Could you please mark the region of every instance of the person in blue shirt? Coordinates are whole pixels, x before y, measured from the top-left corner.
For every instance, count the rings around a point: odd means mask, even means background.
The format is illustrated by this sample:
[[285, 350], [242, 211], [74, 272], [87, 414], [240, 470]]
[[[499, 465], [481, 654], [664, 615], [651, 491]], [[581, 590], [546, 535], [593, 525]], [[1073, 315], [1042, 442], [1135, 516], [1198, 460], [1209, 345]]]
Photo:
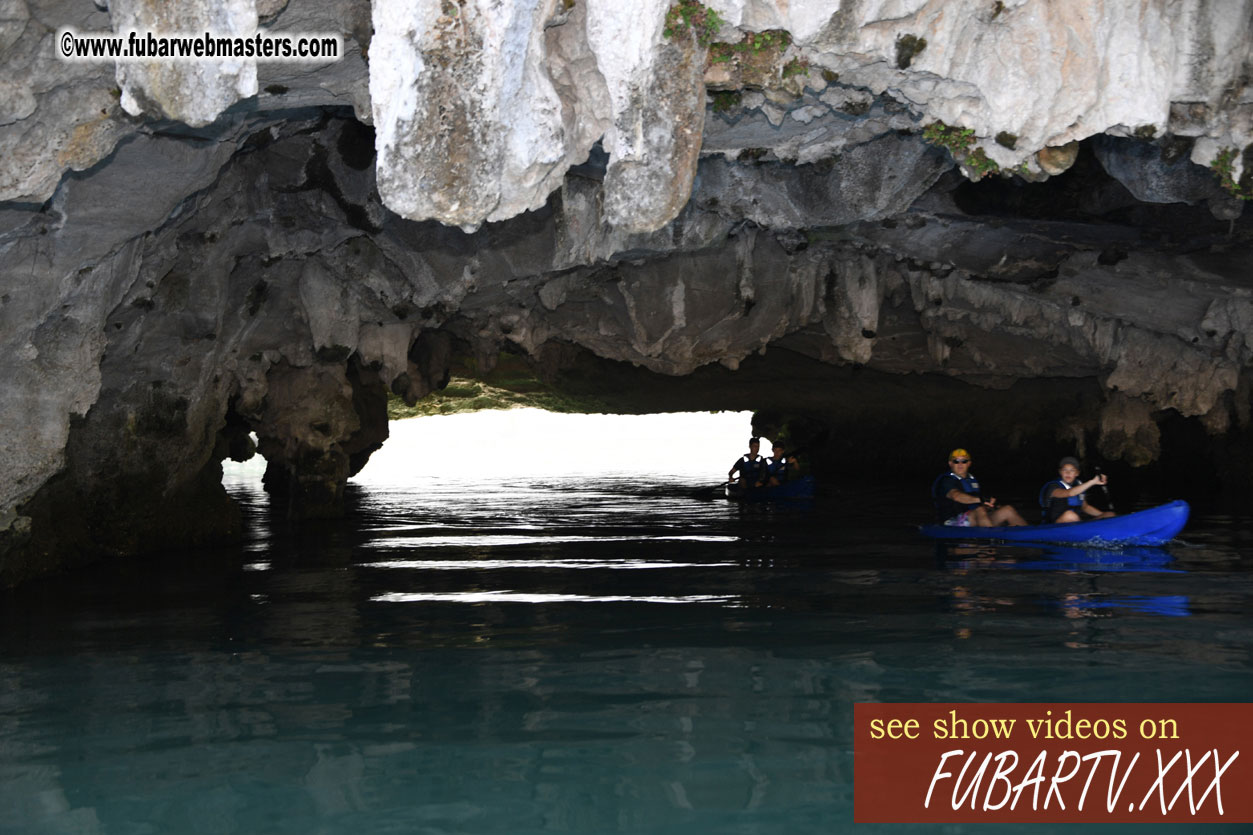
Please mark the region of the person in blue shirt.
[[772, 446], [773, 456], [765, 461], [765, 484], [769, 486], [777, 486], [785, 483], [798, 474], [799, 465], [794, 456], [785, 454], [785, 445], [777, 441]]
[[985, 499], [981, 496], [979, 481], [970, 471], [972, 460], [970, 454], [963, 448], [953, 449], [948, 458], [949, 471], [938, 477], [933, 484], [932, 493], [939, 520], [946, 525], [969, 527], [1022, 526], [1028, 524], [1011, 505], [997, 507], [997, 500], [993, 497]]
[[737, 482], [742, 489], [749, 489], [759, 486], [766, 476], [766, 460], [759, 454], [760, 444], [759, 438], [753, 436], [749, 441], [749, 451], [735, 462], [728, 473], [728, 482]]
[[1041, 491], [1041, 504], [1044, 509], [1044, 521], [1048, 523], [1069, 523], [1081, 521], [1085, 516], [1091, 518], [1108, 518], [1116, 515], [1110, 511], [1103, 511], [1087, 503], [1085, 496], [1087, 490], [1095, 486], [1107, 484], [1107, 478], [1103, 473], [1085, 482], [1079, 483], [1080, 467], [1078, 459], [1067, 455], [1059, 461], [1059, 477], [1047, 483]]

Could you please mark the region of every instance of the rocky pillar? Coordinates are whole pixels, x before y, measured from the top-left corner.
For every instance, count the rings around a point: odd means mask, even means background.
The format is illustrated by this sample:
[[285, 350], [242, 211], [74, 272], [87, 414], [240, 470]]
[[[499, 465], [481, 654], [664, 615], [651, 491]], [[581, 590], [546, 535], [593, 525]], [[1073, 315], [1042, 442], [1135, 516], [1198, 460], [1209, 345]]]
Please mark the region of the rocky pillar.
[[0, 586], [104, 555], [128, 556], [165, 550], [176, 556], [185, 548], [237, 539], [241, 530], [240, 512], [222, 488], [218, 432], [224, 407], [213, 392], [197, 399], [163, 382], [136, 382], [124, 389], [106, 392], [83, 419], [72, 419], [63, 469], [19, 508], [19, 521], [0, 540]]
[[266, 489], [289, 517], [297, 519], [332, 518], [341, 515], [343, 492], [347, 479], [362, 467], [387, 436], [386, 391], [377, 377], [354, 361], [350, 364], [328, 362], [302, 368], [283, 364], [272, 367], [267, 378], [268, 390], [256, 427], [259, 452], [266, 458], [268, 467], [264, 479]]

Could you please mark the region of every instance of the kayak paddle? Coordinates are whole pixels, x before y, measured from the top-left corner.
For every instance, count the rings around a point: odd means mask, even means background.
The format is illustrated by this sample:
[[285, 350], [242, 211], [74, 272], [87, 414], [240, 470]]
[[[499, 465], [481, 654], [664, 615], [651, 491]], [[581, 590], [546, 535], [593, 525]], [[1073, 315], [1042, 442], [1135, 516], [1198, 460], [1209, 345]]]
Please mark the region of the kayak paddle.
[[[1115, 512], [1115, 510], [1107, 485], [1103, 484], [1102, 483], [1101, 488], [1107, 504], [1107, 509], [1111, 512]], [[1102, 473], [1100, 466], [1096, 466], [1095, 471], [1096, 475], [1100, 476]]]

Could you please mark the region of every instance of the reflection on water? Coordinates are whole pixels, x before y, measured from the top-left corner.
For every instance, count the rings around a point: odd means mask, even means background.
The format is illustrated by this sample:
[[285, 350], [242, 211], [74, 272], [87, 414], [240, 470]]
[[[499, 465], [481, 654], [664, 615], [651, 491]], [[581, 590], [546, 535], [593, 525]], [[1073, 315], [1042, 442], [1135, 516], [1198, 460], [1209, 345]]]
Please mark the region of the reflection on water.
[[967, 568], [982, 566], [1021, 570], [1077, 571], [1150, 571], [1179, 573], [1179, 569], [1170, 567], [1175, 560], [1170, 551], [1161, 547], [1136, 546], [1119, 549], [1111, 549], [1083, 546], [1002, 544], [995, 547], [975, 545], [948, 545], [942, 542], [937, 544], [941, 556], [950, 558], [954, 564]]
[[[240, 548], [117, 564], [5, 594], [0, 620], [0, 832], [425, 833], [817, 833], [884, 829], [852, 826], [852, 706], [855, 701], [1240, 701], [1251, 691], [1248, 519], [1197, 515], [1182, 544], [1117, 552], [1000, 546], [936, 549], [897, 518], [878, 518], [843, 495], [820, 495], [814, 509], [744, 508], [710, 498], [701, 477], [540, 478], [498, 483], [442, 477], [355, 485], [349, 522], [294, 529], [270, 517], [255, 477], [245, 474], [230, 485], [246, 504], [252, 539]], [[896, 509], [914, 502], [907, 490], [885, 490], [864, 504]], [[1021, 831], [1083, 831], [1037, 825]]]

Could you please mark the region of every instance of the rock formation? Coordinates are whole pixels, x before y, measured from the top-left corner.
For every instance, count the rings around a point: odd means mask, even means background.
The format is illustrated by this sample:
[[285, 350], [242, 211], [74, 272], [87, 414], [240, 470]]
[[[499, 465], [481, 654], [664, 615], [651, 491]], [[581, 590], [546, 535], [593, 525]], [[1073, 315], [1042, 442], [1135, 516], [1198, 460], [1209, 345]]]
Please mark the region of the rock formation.
[[[0, 2], [0, 342], [0, 444], [8, 466], [0, 487], [0, 581], [11, 582], [76, 558], [206, 541], [237, 530], [236, 513], [218, 483], [222, 459], [252, 454], [251, 432], [270, 465], [266, 485], [294, 517], [334, 515], [345, 482], [385, 440], [387, 391], [411, 401], [442, 385], [458, 356], [488, 370], [503, 350], [526, 355], [556, 383], [576, 390], [598, 375], [620, 381], [618, 408], [740, 407], [823, 428], [833, 457], [869, 454], [847, 435], [903, 436], [891, 452], [902, 466], [959, 431], [997, 437], [1004, 450], [1078, 448], [1138, 467], [1168, 460], [1179, 438], [1205, 438], [1215, 478], [1232, 480], [1249, 459], [1250, 222], [1241, 200], [1253, 192], [1253, 2], [844, 2], [837, 5], [754, 0], [615, 3], [598, 0], [292, 0], [288, 3], [180, 3], [176, 14], [141, 0], [112, 0], [107, 10], [58, 0]], [[55, 54], [64, 32], [201, 31], [246, 38], [258, 21], [269, 34], [334, 33], [344, 51], [336, 62], [63, 61]]]

